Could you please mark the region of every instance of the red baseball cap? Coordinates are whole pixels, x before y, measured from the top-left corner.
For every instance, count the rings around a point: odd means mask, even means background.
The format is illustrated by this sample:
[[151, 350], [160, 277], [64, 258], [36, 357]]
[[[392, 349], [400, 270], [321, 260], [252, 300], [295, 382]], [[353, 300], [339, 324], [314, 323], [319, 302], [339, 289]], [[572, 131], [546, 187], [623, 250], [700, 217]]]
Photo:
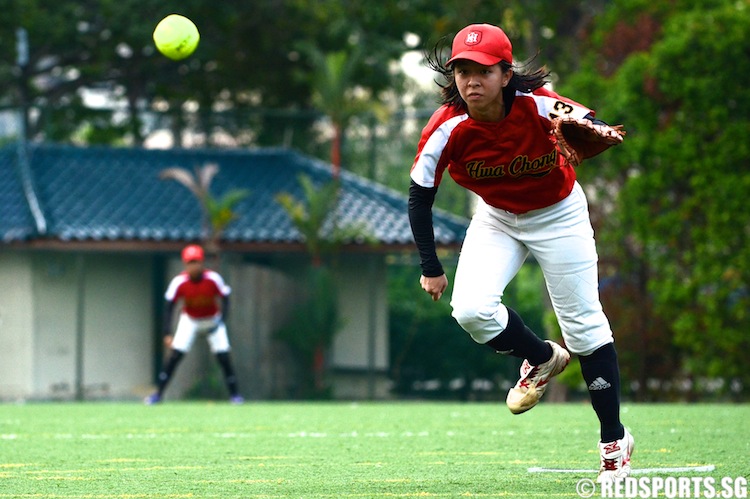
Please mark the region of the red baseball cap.
[[193, 261], [204, 261], [204, 251], [202, 247], [197, 245], [187, 245], [182, 251], [182, 262], [187, 263]]
[[496, 26], [488, 24], [472, 24], [459, 31], [453, 40], [451, 57], [447, 62], [448, 66], [460, 58], [473, 61], [486, 66], [491, 66], [503, 61], [512, 63], [512, 45], [509, 39], [502, 29]]

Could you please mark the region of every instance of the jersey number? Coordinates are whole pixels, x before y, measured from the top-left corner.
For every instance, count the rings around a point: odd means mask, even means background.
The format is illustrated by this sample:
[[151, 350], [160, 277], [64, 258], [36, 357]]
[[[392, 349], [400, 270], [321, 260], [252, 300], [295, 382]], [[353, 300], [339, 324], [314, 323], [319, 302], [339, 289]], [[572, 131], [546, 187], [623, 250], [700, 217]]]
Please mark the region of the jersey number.
[[562, 115], [567, 115], [572, 113], [574, 109], [570, 104], [558, 100], [554, 103], [553, 107], [553, 111], [549, 113], [549, 119], [554, 119]]

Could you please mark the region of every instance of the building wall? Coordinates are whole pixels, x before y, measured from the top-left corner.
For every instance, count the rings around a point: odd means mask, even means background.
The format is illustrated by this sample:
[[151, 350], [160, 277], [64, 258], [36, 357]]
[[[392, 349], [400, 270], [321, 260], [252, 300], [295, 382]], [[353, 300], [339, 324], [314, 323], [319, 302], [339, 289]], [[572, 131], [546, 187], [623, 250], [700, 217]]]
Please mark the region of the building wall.
[[339, 311], [342, 317], [342, 326], [334, 341], [333, 348], [333, 364], [335, 368], [361, 370], [372, 368], [381, 370], [388, 368], [387, 307], [386, 285], [387, 273], [383, 258], [361, 256], [342, 259], [337, 281], [339, 288]]
[[22, 399], [33, 390], [34, 346], [34, 328], [32, 282], [32, 260], [28, 254], [6, 250], [0, 252], [0, 400]]
[[233, 266], [231, 277], [236, 300], [241, 305], [232, 307], [230, 324], [233, 332], [234, 354], [238, 367], [238, 374], [244, 387], [243, 391], [251, 398], [274, 399], [285, 398], [293, 388], [295, 381], [294, 371], [295, 367], [285, 346], [275, 339], [274, 335], [276, 330], [284, 325], [301, 292], [293, 274], [282, 272], [276, 268], [255, 264], [239, 264]]
[[140, 256], [54, 253], [33, 253], [33, 303], [35, 348], [34, 352], [35, 364], [31, 397], [60, 399], [83, 398], [126, 398], [138, 395], [150, 383], [151, 343], [153, 316], [150, 258]]
[[381, 399], [390, 397], [388, 376], [389, 362], [389, 343], [387, 289], [387, 270], [384, 259], [381, 255], [375, 256], [357, 255], [342, 259], [339, 275], [337, 279], [340, 291], [339, 296], [339, 308], [342, 318], [342, 327], [334, 340], [332, 351], [333, 385], [333, 397], [339, 399]]
[[[154, 275], [158, 270], [153, 255], [5, 251], [0, 253], [0, 282], [11, 284], [0, 287], [0, 400], [25, 399], [140, 399], [153, 390], [162, 333], [156, 305], [163, 297], [163, 284], [183, 268], [178, 258], [170, 259], [164, 269], [164, 283]], [[288, 267], [277, 260], [271, 266], [244, 261], [238, 256], [229, 255], [220, 271], [234, 291], [228, 321], [229, 334], [241, 392], [249, 399], [279, 399], [293, 396], [299, 374], [286, 346], [274, 338], [275, 331], [289, 321], [290, 313], [304, 292], [298, 280], [300, 265], [291, 258]], [[329, 353], [334, 398], [381, 398], [387, 395], [388, 343], [385, 263], [381, 256], [344, 256], [337, 275], [342, 326]], [[190, 354], [184, 359], [166, 393], [166, 400], [183, 398], [211, 376], [224, 389], [219, 370], [203, 338], [198, 338]]]
[[76, 370], [77, 308], [79, 303], [77, 289], [78, 270], [76, 256], [69, 254], [32, 254], [33, 282], [33, 304], [34, 326], [32, 332], [35, 338], [33, 384], [31, 398], [74, 398], [76, 384]]
[[105, 397], [126, 398], [134, 395], [140, 397], [144, 389], [151, 385], [152, 345], [153, 331], [156, 323], [154, 319], [152, 273], [152, 258], [146, 256], [126, 255], [103, 255], [87, 259], [85, 286], [85, 330], [83, 372], [87, 398]]

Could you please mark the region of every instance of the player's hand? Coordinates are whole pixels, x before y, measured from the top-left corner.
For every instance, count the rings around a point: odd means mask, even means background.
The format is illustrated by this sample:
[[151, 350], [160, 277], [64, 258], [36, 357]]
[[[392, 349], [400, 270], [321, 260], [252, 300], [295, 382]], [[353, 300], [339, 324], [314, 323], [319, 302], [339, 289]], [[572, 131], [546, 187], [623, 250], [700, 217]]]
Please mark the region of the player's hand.
[[437, 277], [427, 277], [423, 275], [420, 278], [420, 283], [423, 289], [432, 296], [433, 301], [438, 301], [448, 286], [448, 280], [445, 274]]
[[172, 335], [165, 335], [163, 339], [163, 343], [166, 349], [171, 348], [172, 343], [173, 339]]

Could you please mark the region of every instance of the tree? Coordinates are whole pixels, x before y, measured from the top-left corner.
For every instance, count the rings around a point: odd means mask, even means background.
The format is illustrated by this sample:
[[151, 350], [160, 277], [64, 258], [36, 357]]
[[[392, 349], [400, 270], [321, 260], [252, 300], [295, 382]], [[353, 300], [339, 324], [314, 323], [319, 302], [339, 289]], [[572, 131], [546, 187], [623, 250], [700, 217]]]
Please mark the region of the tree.
[[369, 107], [373, 106], [366, 91], [362, 91], [362, 95], [358, 95], [353, 87], [355, 71], [360, 58], [359, 51], [355, 46], [351, 53], [344, 50], [325, 54], [314, 48], [309, 48], [306, 52], [310, 55], [314, 65], [312, 84], [312, 105], [325, 114], [330, 120], [333, 131], [333, 137], [331, 144], [330, 160], [332, 164], [334, 181], [338, 181], [341, 164], [341, 152], [343, 136], [347, 125], [352, 116], [363, 112]]
[[305, 299], [293, 310], [287, 323], [276, 332], [277, 337], [286, 343], [298, 357], [300, 363], [311, 376], [303, 376], [301, 384], [303, 396], [318, 398], [327, 396], [328, 388], [325, 377], [327, 369], [327, 353], [341, 324], [338, 312], [338, 300], [337, 289], [332, 269], [336, 262], [325, 257], [335, 257], [342, 243], [355, 241], [371, 244], [376, 243], [364, 227], [354, 224], [339, 226], [337, 212], [340, 188], [338, 179], [318, 186], [307, 176], [302, 175], [298, 178], [305, 199], [298, 200], [288, 193], [279, 193], [276, 198], [302, 236], [311, 259], [311, 266], [305, 275], [297, 276], [305, 291]]
[[194, 173], [182, 168], [177, 167], [164, 169], [160, 173], [160, 178], [164, 180], [174, 180], [184, 186], [193, 194], [200, 205], [203, 216], [203, 228], [206, 250], [218, 260], [220, 249], [220, 241], [223, 230], [237, 217], [233, 209], [236, 205], [250, 193], [244, 189], [231, 189], [219, 197], [212, 195], [210, 188], [212, 182], [219, 170], [218, 165], [212, 163], [196, 169]]
[[[300, 123], [309, 128], [313, 120], [311, 113], [312, 64], [299, 53], [300, 43], [318, 47], [327, 54], [346, 46], [352, 23], [347, 20], [349, 9], [335, 8], [326, 10], [317, 5], [294, 1], [209, 4], [199, 0], [168, 0], [156, 3], [143, 0], [106, 0], [71, 2], [9, 0], [0, 23], [0, 84], [0, 103], [19, 103], [19, 87], [28, 88], [28, 104], [38, 118], [31, 121], [31, 138], [87, 144], [97, 142], [140, 145], [154, 127], [166, 126], [173, 131], [177, 146], [185, 129], [209, 146], [220, 137], [230, 136], [239, 145], [278, 144], [286, 132], [277, 126], [278, 109], [300, 111]], [[393, 87], [399, 77], [387, 69], [403, 50], [402, 33], [371, 26], [386, 21], [381, 17], [363, 17], [371, 34], [359, 41], [367, 56], [352, 75], [351, 84], [374, 94]], [[201, 34], [200, 46], [190, 58], [177, 62], [169, 60], [157, 53], [150, 36], [157, 22], [171, 12], [179, 12], [195, 20]], [[23, 26], [29, 33], [30, 61], [22, 71], [13, 67], [15, 30]], [[105, 98], [105, 105], [94, 108], [88, 97], [92, 93]], [[305, 144], [311, 136], [299, 130], [299, 144]]]
[[[180, 146], [186, 130], [201, 145], [233, 144], [239, 146], [287, 143], [309, 151], [316, 145], [313, 125], [318, 116], [313, 110], [339, 111], [330, 105], [315, 102], [323, 87], [320, 81], [322, 67], [346, 68], [344, 93], [365, 96], [369, 103], [387, 102], [398, 107], [405, 83], [396, 63], [407, 50], [427, 50], [438, 37], [449, 36], [468, 23], [480, 19], [502, 24], [517, 43], [518, 59], [530, 58], [542, 46], [546, 61], [561, 60], [568, 52], [561, 49], [570, 25], [579, 33], [604, 1], [477, 2], [467, 9], [465, 1], [434, 2], [387, 0], [380, 2], [325, 0], [313, 3], [296, 1], [207, 3], [201, 0], [83, 0], [75, 2], [7, 0], [0, 21], [0, 104], [19, 104], [21, 87], [27, 88], [32, 118], [30, 132], [32, 139], [93, 144], [142, 145], [156, 128], [172, 130], [174, 145]], [[176, 11], [194, 20], [201, 32], [201, 44], [191, 57], [175, 63], [156, 52], [150, 35], [159, 19]], [[29, 31], [30, 59], [27, 68], [15, 68], [15, 29], [22, 27]], [[330, 59], [322, 66], [315, 53]], [[340, 52], [348, 54], [342, 62]]]
[[745, 139], [750, 129], [750, 93], [743, 82], [750, 73], [750, 42], [745, 34], [750, 30], [750, 10], [745, 3], [704, 2], [699, 5], [687, 0], [667, 9], [658, 4], [615, 9], [602, 24], [599, 50], [610, 50], [624, 36], [651, 40], [648, 46], [638, 45], [641, 51], [616, 54], [608, 59], [621, 62], [615, 67], [590, 62], [589, 70], [604, 69], [612, 76], [610, 80], [581, 75], [573, 82], [592, 96], [598, 94], [603, 119], [625, 123], [629, 133], [624, 145], [596, 163], [601, 191], [618, 193], [604, 219], [605, 243], [601, 252], [618, 258], [617, 272], [627, 280], [637, 279], [644, 304], [635, 311], [650, 314], [651, 323], [662, 325], [678, 354], [679, 368], [670, 373], [672, 377], [687, 376], [697, 390], [702, 377], [715, 377], [750, 384], [750, 376], [744, 368], [744, 353], [750, 346], [750, 314], [750, 248], [748, 244], [750, 215], [744, 206], [749, 186], [750, 147]]

